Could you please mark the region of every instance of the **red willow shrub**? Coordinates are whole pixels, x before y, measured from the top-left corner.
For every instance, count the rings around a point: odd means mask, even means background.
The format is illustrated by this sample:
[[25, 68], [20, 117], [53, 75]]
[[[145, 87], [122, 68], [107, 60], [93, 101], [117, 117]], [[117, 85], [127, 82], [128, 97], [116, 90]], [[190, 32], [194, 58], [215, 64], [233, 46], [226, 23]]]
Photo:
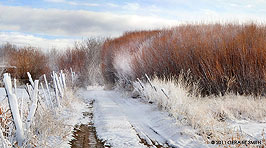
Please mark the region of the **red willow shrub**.
[[[114, 39], [107, 40], [104, 44], [102, 52], [102, 69], [104, 77], [107, 83], [114, 83], [121, 78], [121, 75], [131, 80], [142, 77], [145, 73], [152, 77], [155, 76], [168, 79], [174, 76], [178, 76], [182, 72], [190, 71], [190, 75], [186, 79], [191, 82], [197, 82], [201, 90], [201, 95], [222, 94], [226, 92], [232, 92], [241, 94], [266, 95], [266, 25], [248, 24], [241, 25], [229, 24], [211, 24], [209, 25], [183, 25], [164, 30], [148, 31], [132, 32], [126, 33], [121, 37]], [[122, 59], [123, 53], [128, 53], [127, 61], [122, 60], [120, 65], [125, 64], [129, 64], [130, 71], [125, 73], [122, 66], [117, 65], [116, 59]]]
[[37, 79], [44, 74], [48, 73], [50, 70], [48, 64], [48, 59], [43, 52], [42, 52], [35, 48], [31, 47], [26, 47], [22, 48], [19, 48], [15, 50], [9, 51], [8, 56], [8, 63], [11, 65], [17, 67], [14, 69], [9, 69], [8, 72], [10, 73], [16, 78], [22, 82], [27, 82], [28, 80], [27, 72], [30, 72], [32, 76], [33, 79]]
[[71, 67], [73, 70], [73, 71], [81, 73], [85, 70], [86, 60], [86, 52], [85, 50], [77, 49], [68, 49], [60, 55], [58, 59], [59, 69], [69, 70]]

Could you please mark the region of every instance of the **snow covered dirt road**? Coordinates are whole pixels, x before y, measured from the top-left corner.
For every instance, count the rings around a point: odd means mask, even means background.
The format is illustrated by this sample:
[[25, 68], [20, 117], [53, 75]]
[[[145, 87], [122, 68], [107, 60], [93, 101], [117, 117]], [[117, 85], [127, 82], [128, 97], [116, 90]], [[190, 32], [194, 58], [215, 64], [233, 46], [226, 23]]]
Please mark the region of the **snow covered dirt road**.
[[102, 89], [94, 90], [79, 91], [79, 95], [87, 102], [95, 100], [93, 107], [94, 109], [93, 113], [94, 119], [94, 125], [96, 128], [97, 136], [105, 142], [106, 147], [124, 148], [147, 147], [185, 147], [189, 148], [194, 147], [208, 147], [211, 145], [204, 144], [203, 141], [199, 136], [195, 136], [195, 131], [190, 127], [179, 124], [165, 112], [161, 111], [154, 105], [143, 102], [139, 99], [130, 98], [116, 91], [107, 91]]

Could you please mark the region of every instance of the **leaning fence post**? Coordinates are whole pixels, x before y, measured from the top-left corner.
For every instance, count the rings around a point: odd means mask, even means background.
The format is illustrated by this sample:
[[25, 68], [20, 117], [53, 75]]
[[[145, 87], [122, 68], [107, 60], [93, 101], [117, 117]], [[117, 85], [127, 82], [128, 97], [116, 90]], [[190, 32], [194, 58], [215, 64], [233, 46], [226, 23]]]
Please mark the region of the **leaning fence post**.
[[16, 136], [18, 143], [19, 146], [22, 146], [23, 143], [25, 138], [24, 137], [24, 133], [22, 125], [22, 121], [20, 117], [18, 106], [17, 99], [16, 95], [12, 92], [12, 84], [10, 76], [8, 73], [5, 73], [4, 75], [4, 79], [3, 79], [5, 86], [6, 93], [8, 97], [8, 100], [9, 104], [12, 114], [13, 119], [15, 124], [16, 130]]
[[138, 77], [137, 80], [140, 85], [143, 90], [144, 88], [144, 87], [140, 79]]
[[62, 79], [64, 87], [64, 89], [67, 89], [66, 82], [66, 78], [65, 73], [62, 73]]
[[43, 93], [46, 103], [46, 106], [49, 107], [50, 105], [50, 101], [49, 103], [47, 95], [45, 91], [42, 83], [41, 84], [40, 82]]
[[45, 73], [44, 75], [44, 79], [47, 91], [48, 91], [49, 99], [51, 103], [51, 107], [53, 108], [53, 104], [52, 100], [51, 95], [48, 84]]
[[62, 99], [64, 96], [60, 82], [57, 74], [55, 72], [54, 74], [57, 86], [58, 89], [61, 97]]
[[[20, 113], [21, 119], [23, 122], [23, 108], [24, 102], [24, 98], [22, 96], [21, 101], [20, 107], [21, 105], [20, 109]], [[23, 95], [24, 97], [24, 93], [23, 91]]]
[[166, 93], [164, 89], [165, 88], [161, 88], [161, 90], [163, 93], [167, 98], [168, 100], [169, 98], [169, 97]]
[[61, 73], [57, 74], [60, 75], [58, 77], [58, 81], [60, 85], [62, 93], [64, 92], [64, 87], [62, 79], [62, 74]]
[[148, 82], [153, 89], [157, 92], [157, 91], [156, 87], [152, 85], [151, 81], [146, 73], [145, 76], [147, 78]]
[[56, 102], [57, 100], [58, 107], [60, 107], [59, 97], [58, 94], [58, 90], [56, 80], [55, 73], [53, 70], [53, 75], [52, 76], [54, 85], [54, 89], [56, 97]]
[[71, 76], [72, 86], [74, 82], [74, 76], [72, 68], [70, 68]]
[[27, 74], [28, 75], [31, 86], [34, 87], [34, 83], [30, 73], [28, 71]]
[[62, 86], [62, 87], [64, 90], [65, 92], [66, 86], [64, 80], [64, 74], [62, 70], [60, 72], [60, 79]]
[[26, 86], [29, 97], [30, 101], [31, 100], [32, 92], [32, 87], [30, 87], [30, 86], [27, 82]]
[[37, 104], [38, 98], [37, 100], [38, 94], [38, 86], [39, 80], [35, 80], [34, 83], [34, 88], [32, 98], [32, 104], [28, 115], [27, 120], [26, 128], [29, 129], [30, 127], [30, 125], [31, 123], [37, 108]]

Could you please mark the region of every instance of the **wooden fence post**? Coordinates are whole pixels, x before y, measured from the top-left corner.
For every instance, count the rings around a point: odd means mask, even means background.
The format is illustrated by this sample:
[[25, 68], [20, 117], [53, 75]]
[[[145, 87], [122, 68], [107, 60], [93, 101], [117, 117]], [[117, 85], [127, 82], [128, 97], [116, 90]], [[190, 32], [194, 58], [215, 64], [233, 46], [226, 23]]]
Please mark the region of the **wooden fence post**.
[[19, 146], [22, 146], [25, 138], [24, 135], [24, 133], [22, 125], [22, 121], [20, 117], [18, 106], [17, 99], [16, 95], [12, 92], [12, 84], [10, 76], [8, 73], [5, 73], [4, 75], [4, 79], [3, 79], [5, 86], [6, 93], [8, 97], [8, 100], [9, 104], [12, 114], [13, 119], [15, 124], [16, 130], [16, 136], [18, 143]]
[[44, 79], [47, 91], [48, 91], [49, 99], [49, 101], [51, 102], [51, 106], [53, 109], [53, 103], [50, 91], [46, 77], [45, 73], [44, 75]]
[[39, 80], [35, 80], [34, 83], [34, 88], [32, 96], [32, 105], [31, 105], [29, 113], [27, 118], [26, 129], [28, 130], [30, 127], [30, 125], [35, 114], [37, 108], [37, 104], [38, 98], [37, 99], [38, 95], [38, 88]]
[[62, 85], [61, 85], [57, 74], [55, 72], [54, 75], [55, 73], [55, 78], [57, 86], [58, 89], [61, 97], [62, 99], [64, 96], [62, 89]]
[[55, 96], [56, 94], [55, 98], [56, 96], [56, 99], [58, 107], [60, 107], [60, 105], [58, 93], [58, 89], [56, 79], [55, 73], [53, 70], [53, 75], [52, 75], [54, 86]]
[[30, 73], [28, 71], [27, 74], [28, 75], [31, 86], [34, 87], [34, 83]]
[[148, 82], [153, 89], [157, 92], [157, 91], [156, 87], [152, 85], [151, 81], [146, 73], [145, 76], [147, 78]]
[[49, 103], [47, 95], [45, 91], [42, 83], [39, 84], [41, 84], [41, 88], [45, 99], [46, 103], [45, 103], [48, 108], [50, 105], [50, 101]]
[[74, 83], [74, 77], [72, 68], [70, 68], [71, 76], [71, 80], [73, 86]]

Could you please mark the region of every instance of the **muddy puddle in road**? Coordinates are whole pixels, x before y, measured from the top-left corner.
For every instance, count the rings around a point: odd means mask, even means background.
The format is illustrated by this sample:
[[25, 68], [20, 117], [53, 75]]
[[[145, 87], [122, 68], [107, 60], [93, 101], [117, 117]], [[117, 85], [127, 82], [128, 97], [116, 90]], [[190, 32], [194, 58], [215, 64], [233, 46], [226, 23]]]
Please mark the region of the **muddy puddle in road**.
[[83, 112], [83, 114], [84, 118], [88, 118], [88, 122], [90, 123], [86, 124], [76, 125], [73, 132], [73, 138], [70, 142], [71, 148], [104, 148], [104, 142], [103, 142], [97, 138], [96, 134], [96, 130], [93, 124], [93, 105], [94, 101], [92, 101], [88, 104], [89, 110], [88, 112]]

